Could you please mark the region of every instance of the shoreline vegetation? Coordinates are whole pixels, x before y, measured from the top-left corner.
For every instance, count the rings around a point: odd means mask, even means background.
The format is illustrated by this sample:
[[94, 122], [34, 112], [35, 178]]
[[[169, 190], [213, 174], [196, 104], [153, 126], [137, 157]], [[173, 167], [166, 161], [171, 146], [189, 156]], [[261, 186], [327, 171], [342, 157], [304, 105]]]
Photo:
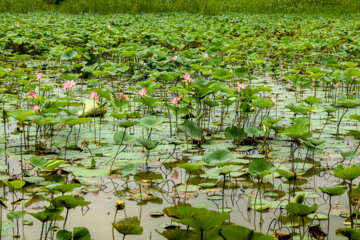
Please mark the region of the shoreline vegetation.
[[360, 12], [360, 1], [356, 0], [300, 0], [296, 1], [290, 0], [225, 0], [223, 1], [215, 0], [125, 0], [0, 0], [0, 12], [18, 13], [37, 12], [56, 12], [76, 14], [81, 13], [97, 13], [102, 14], [125, 13], [131, 14], [144, 13], [179, 12], [199, 13], [209, 15], [214, 15], [226, 13], [241, 13], [264, 14], [274, 13], [287, 14], [319, 14], [323, 15], [331, 14], [335, 15], [356, 14]]

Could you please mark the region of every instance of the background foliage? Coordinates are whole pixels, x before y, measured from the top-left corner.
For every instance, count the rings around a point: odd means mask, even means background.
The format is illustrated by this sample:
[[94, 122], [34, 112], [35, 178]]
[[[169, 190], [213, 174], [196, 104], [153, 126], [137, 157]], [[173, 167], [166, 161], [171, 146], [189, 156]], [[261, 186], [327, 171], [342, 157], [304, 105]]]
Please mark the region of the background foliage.
[[57, 11], [65, 13], [75, 13], [92, 12], [104, 14], [109, 13], [129, 13], [170, 12], [184, 12], [208, 14], [218, 14], [230, 12], [253, 13], [288, 13], [327, 14], [341, 14], [356, 13], [360, 12], [360, 1], [356, 0], [263, 0], [173, 0], [0, 0], [0, 12], [16, 12], [25, 13], [31, 11]]

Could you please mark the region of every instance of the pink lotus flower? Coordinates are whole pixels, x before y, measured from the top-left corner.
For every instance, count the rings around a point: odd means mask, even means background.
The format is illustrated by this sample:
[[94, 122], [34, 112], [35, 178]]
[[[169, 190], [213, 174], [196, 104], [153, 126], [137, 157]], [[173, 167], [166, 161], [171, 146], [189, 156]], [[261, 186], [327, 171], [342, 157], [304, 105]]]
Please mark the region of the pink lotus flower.
[[208, 59], [209, 57], [208, 53], [205, 53], [204, 56], [205, 59]]
[[110, 24], [106, 27], [109, 29], [113, 28], [112, 27]]
[[70, 85], [73, 89], [74, 91], [74, 88], [76, 84], [77, 83], [73, 80], [71, 80]]
[[271, 98], [271, 99], [275, 104], [277, 101], [277, 99], [275, 98]]
[[178, 104], [178, 98], [177, 97], [173, 97], [175, 98], [171, 99], [171, 103], [174, 104]]
[[37, 73], [36, 75], [36, 79], [40, 80], [42, 78], [43, 74], [41, 73]]
[[98, 96], [97, 92], [95, 91], [94, 91], [90, 93], [89, 97], [94, 99], [97, 100]]
[[335, 88], [338, 88], [339, 87], [339, 83], [338, 81], [335, 85]]
[[30, 90], [28, 94], [30, 95], [26, 96], [31, 99], [33, 99], [38, 98], [38, 97], [33, 90]]
[[281, 68], [282, 71], [283, 69], [283, 65], [282, 64], [280, 68]]
[[190, 80], [190, 76], [191, 77], [189, 73], [185, 73], [183, 76], [185, 80]]
[[63, 85], [63, 89], [67, 91], [70, 90], [71, 87], [70, 82], [71, 81], [66, 81], [68, 82], [64, 82]]
[[172, 57], [172, 61], [176, 61], [177, 59], [177, 55], [175, 55]]
[[241, 89], [246, 89], [247, 85], [244, 83], [237, 82], [237, 86], [238, 92], [239, 94], [241, 91]]
[[20, 24], [15, 25], [19, 28], [20, 28]]
[[121, 100], [124, 94], [122, 91], [119, 96], [119, 100]]
[[194, 82], [193, 78], [192, 80], [191, 77], [189, 73], [185, 73], [183, 76], [184, 78], [185, 79], [181, 81], [186, 83], [187, 86], [188, 82]]
[[33, 107], [32, 105], [32, 109], [35, 111], [33, 112], [38, 112], [40, 109], [38, 105], [34, 105]]
[[335, 31], [334, 27], [333, 29], [332, 27], [331, 31]]
[[129, 99], [127, 95], [125, 95], [124, 98], [126, 102], [129, 102]]
[[69, 81], [68, 79], [68, 81], [63, 83], [63, 89], [68, 91], [69, 90], [73, 89], [72, 90], [76, 89], [74, 87], [76, 84], [74, 80]]
[[62, 67], [61, 72], [64, 73], [65, 71], [64, 67], [63, 69]]
[[141, 96], [147, 96], [147, 93], [146, 88], [141, 89], [143, 90], [138, 90], [138, 94]]

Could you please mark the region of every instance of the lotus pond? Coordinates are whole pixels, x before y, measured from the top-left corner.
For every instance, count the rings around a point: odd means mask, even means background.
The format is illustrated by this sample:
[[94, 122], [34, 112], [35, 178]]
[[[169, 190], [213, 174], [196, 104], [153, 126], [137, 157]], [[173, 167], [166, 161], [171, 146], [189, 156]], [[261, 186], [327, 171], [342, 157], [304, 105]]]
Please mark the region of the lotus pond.
[[336, 18], [289, 15], [239, 15], [207, 16], [183, 14], [109, 15], [33, 14], [0, 14], [0, 95], [1, 99], [0, 168], [1, 239], [229, 239], [360, 239], [359, 200], [360, 92], [359, 41], [360, 18], [353, 16]]

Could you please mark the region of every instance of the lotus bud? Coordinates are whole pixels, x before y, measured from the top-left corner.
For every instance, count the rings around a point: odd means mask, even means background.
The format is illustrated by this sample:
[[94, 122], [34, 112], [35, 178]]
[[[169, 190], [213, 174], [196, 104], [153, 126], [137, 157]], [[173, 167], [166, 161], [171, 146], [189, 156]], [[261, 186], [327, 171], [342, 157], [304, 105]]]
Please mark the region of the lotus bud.
[[125, 207], [125, 202], [121, 200], [117, 200], [115, 203], [116, 210], [118, 211], [119, 210], [123, 210]]

